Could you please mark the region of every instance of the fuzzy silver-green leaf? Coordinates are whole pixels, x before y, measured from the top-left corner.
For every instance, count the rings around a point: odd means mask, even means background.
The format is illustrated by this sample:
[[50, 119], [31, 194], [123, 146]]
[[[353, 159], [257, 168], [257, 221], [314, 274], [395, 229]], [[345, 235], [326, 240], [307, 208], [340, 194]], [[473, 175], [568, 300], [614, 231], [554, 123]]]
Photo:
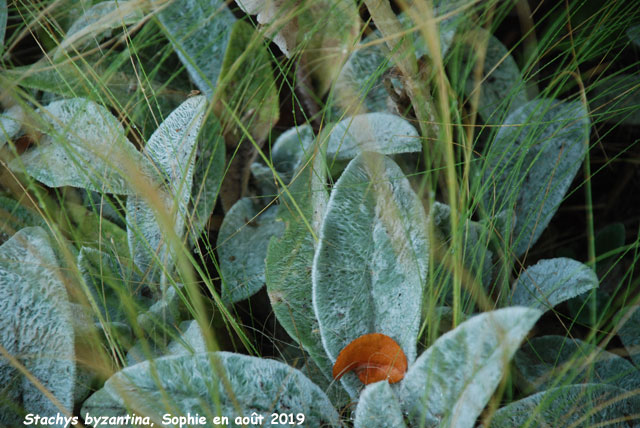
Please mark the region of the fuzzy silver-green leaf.
[[387, 381], [381, 381], [369, 385], [361, 392], [358, 404], [355, 411], [355, 417], [354, 428], [360, 428], [376, 427], [381, 428], [406, 428], [404, 421], [404, 417], [398, 400]]
[[315, 427], [325, 426], [336, 427], [340, 425], [338, 415], [324, 393], [298, 370], [277, 361], [224, 352], [162, 357], [126, 368], [112, 376], [105, 384], [105, 388], [116, 402], [126, 405], [139, 414], [147, 414], [155, 421], [159, 421], [162, 414], [169, 412], [175, 414], [198, 413], [207, 417], [209, 423], [203, 426], [212, 427], [211, 418], [218, 414], [228, 416], [232, 421], [237, 415], [249, 416], [254, 412], [265, 415], [267, 423], [260, 426], [269, 426], [271, 413], [304, 413], [306, 426]]
[[527, 306], [543, 310], [547, 310], [569, 299], [598, 287], [598, 279], [594, 271], [587, 266], [575, 260], [567, 258], [553, 258], [539, 261], [536, 265], [531, 266], [522, 272], [513, 286], [513, 293], [511, 297], [511, 304], [521, 306]]
[[[74, 347], [75, 339], [70, 308], [67, 294], [55, 253], [52, 249], [47, 233], [39, 227], [22, 229], [0, 247], [0, 344], [8, 354], [17, 359], [55, 398], [69, 413], [73, 408], [74, 387], [76, 370]], [[43, 415], [55, 414], [61, 410], [4, 357], [0, 356], [0, 423], [6, 426], [18, 426], [21, 422], [19, 409]]]
[[444, 427], [471, 428], [493, 394], [504, 374], [509, 362], [521, 343], [542, 313], [534, 308], [512, 307], [476, 315], [437, 339], [409, 368], [400, 386], [399, 397], [405, 411], [415, 426], [428, 427]]
[[483, 183], [483, 199], [485, 211], [490, 216], [505, 210], [515, 212], [516, 220], [514, 233], [513, 252], [519, 257], [536, 242], [557, 210], [565, 195], [585, 156], [589, 134], [589, 118], [584, 106], [578, 102], [562, 102], [551, 99], [537, 99], [527, 103], [514, 111], [509, 115], [493, 139], [486, 154], [486, 166]]
[[[333, 189], [321, 229], [320, 242], [316, 251], [312, 272], [314, 309], [318, 320], [324, 348], [332, 362], [347, 344], [364, 334], [376, 332], [388, 335], [400, 345], [410, 362], [416, 358], [416, 342], [420, 323], [422, 291], [426, 276], [428, 261], [427, 221], [422, 204], [398, 166], [390, 159], [382, 155], [368, 152], [356, 157], [347, 167]], [[356, 396], [360, 383], [351, 372], [343, 377], [343, 384], [352, 396]]]

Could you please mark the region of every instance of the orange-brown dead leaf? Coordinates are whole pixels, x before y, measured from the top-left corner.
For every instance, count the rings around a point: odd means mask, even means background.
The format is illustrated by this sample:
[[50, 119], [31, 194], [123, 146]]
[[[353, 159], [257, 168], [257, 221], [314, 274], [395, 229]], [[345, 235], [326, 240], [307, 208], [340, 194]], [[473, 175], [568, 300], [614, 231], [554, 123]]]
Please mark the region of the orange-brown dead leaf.
[[401, 381], [407, 369], [407, 362], [405, 354], [397, 343], [390, 337], [380, 333], [372, 333], [361, 336], [349, 343], [339, 354], [333, 367], [333, 376], [337, 381], [346, 373], [353, 370], [364, 384], [368, 384], [387, 379], [390, 384]]

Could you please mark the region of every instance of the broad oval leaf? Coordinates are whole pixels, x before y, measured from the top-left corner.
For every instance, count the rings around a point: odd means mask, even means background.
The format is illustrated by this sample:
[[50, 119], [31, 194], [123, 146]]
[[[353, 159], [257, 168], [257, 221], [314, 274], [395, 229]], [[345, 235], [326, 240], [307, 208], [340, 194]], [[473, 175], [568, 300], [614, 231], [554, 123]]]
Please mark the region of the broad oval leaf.
[[[106, 388], [102, 388], [92, 394], [82, 405], [81, 413], [86, 419], [86, 415], [103, 417], [124, 417], [129, 413], [125, 406], [121, 404], [110, 395]], [[136, 426], [130, 425], [118, 425], [119, 428], [136, 428]]]
[[121, 405], [125, 404], [135, 413], [149, 415], [156, 424], [161, 420], [161, 415], [168, 413], [185, 415], [189, 412], [206, 416], [209, 422], [214, 415], [226, 415], [232, 421], [237, 415], [248, 416], [254, 412], [264, 415], [268, 427], [271, 413], [303, 413], [305, 417], [304, 425], [312, 427], [328, 426], [335, 427], [340, 426], [338, 415], [325, 394], [298, 370], [277, 361], [224, 352], [163, 357], [128, 367], [112, 376], [105, 384], [105, 388], [114, 400]]
[[561, 385], [581, 383], [599, 383], [608, 384], [631, 391], [640, 389], [640, 372], [628, 361], [597, 346], [589, 344], [578, 339], [572, 339], [561, 336], [545, 336], [531, 339], [517, 352], [514, 358], [515, 366], [524, 379], [527, 388], [539, 391]]
[[218, 234], [217, 247], [222, 278], [222, 300], [227, 303], [233, 303], [247, 298], [258, 292], [265, 282], [265, 259], [269, 242], [272, 236], [280, 236], [284, 229], [284, 223], [276, 221], [277, 206], [274, 205], [266, 209], [261, 213], [250, 198], [242, 198], [226, 214]]
[[93, 40], [98, 46], [100, 40], [110, 36], [113, 30], [122, 29], [123, 25], [129, 25], [134, 24], [143, 19], [143, 14], [140, 3], [134, 0], [127, 1], [106, 1], [96, 4], [89, 8], [72, 24], [63, 40], [60, 43], [54, 55], [54, 59], [61, 59], [64, 51], [72, 48], [77, 51], [85, 49]]
[[[68, 298], [56, 256], [51, 247], [47, 233], [40, 227], [22, 229], [0, 247], [0, 345], [23, 365], [53, 396], [68, 412], [72, 411], [76, 370], [72, 318]], [[0, 357], [0, 384], [2, 388], [2, 398], [0, 402], [0, 421], [7, 426], [18, 426], [23, 422], [18, 409], [41, 414], [55, 414], [61, 410], [4, 357]]]
[[203, 334], [196, 320], [191, 320], [180, 323], [180, 330], [182, 333], [179, 338], [172, 341], [167, 347], [167, 354], [172, 355], [190, 355], [205, 352], [207, 352], [207, 348]]
[[594, 271], [587, 266], [577, 261], [566, 258], [554, 258], [540, 261], [535, 265], [529, 267], [521, 273], [514, 285], [511, 300], [512, 305], [533, 307], [542, 310], [548, 310], [560, 303], [598, 287], [598, 279]]
[[328, 138], [327, 147], [327, 157], [329, 161], [338, 161], [351, 159], [363, 152], [375, 152], [383, 154], [390, 154], [420, 152], [423, 147], [417, 131], [410, 123], [398, 116], [386, 113], [375, 112], [346, 118], [324, 133], [321, 139]]
[[[416, 357], [416, 341], [419, 327], [423, 285], [425, 281], [428, 262], [428, 242], [424, 209], [399, 167], [390, 158], [374, 153], [364, 153], [352, 160], [334, 187], [322, 225], [320, 240], [314, 260], [312, 276], [314, 309], [319, 322], [323, 345], [330, 359], [335, 361], [340, 351], [353, 340], [367, 333], [378, 332], [391, 337], [400, 345], [410, 363]], [[350, 373], [341, 380], [353, 397], [361, 384]]]
[[476, 420], [494, 392], [504, 374], [509, 362], [525, 337], [542, 313], [534, 308], [511, 307], [477, 315], [462, 323], [455, 329], [438, 338], [411, 366], [400, 386], [399, 397], [405, 411], [415, 426], [428, 427], [442, 426], [453, 427], [473, 427]]
[[0, 114], [0, 148], [2, 148], [4, 144], [17, 136], [22, 128], [23, 121], [25, 120], [25, 113], [20, 105], [15, 105]]
[[229, 40], [232, 27], [236, 19], [228, 8], [224, 0], [184, 0], [171, 2], [167, 5], [163, 3], [157, 3], [162, 9], [157, 15], [167, 36], [180, 60], [188, 71], [190, 77], [203, 94], [209, 98], [213, 96], [214, 89], [222, 68], [222, 63]]
[[[640, 400], [637, 395], [611, 385], [599, 384], [583, 384], [581, 385], [567, 385], [541, 392], [510, 404], [496, 411], [491, 420], [490, 428], [509, 428], [517, 426], [530, 426], [561, 427], [577, 426], [586, 428], [595, 426], [628, 427], [630, 422], [638, 421], [638, 410], [640, 406]], [[614, 423], [615, 419], [620, 422]]]
[[84, 188], [100, 192], [119, 194], [132, 194], [131, 179], [131, 171], [148, 168], [146, 161], [125, 136], [124, 128], [106, 108], [86, 99], [76, 98], [56, 101], [39, 110], [43, 123], [42, 131], [46, 134], [39, 145], [11, 162], [10, 169], [20, 172], [25, 171], [34, 178], [50, 187], [71, 186]]
[[[145, 147], [145, 152], [158, 169], [154, 182], [159, 183], [159, 189], [140, 188], [137, 195], [128, 197], [126, 209], [127, 230], [130, 252], [138, 268], [145, 273], [161, 264], [170, 272], [174, 262], [173, 257], [170, 253], [168, 242], [172, 237], [162, 219], [172, 222], [173, 232], [178, 238], [184, 237], [188, 205], [190, 200], [196, 153], [196, 140], [202, 121], [206, 103], [204, 96], [198, 96], [187, 99], [171, 113], [150, 138]], [[149, 202], [158, 195], [161, 206], [151, 206]], [[157, 195], [145, 195], [146, 192], [157, 192]], [[154, 263], [156, 256], [159, 261]]]
[[367, 428], [371, 427], [384, 428], [406, 428], [402, 411], [398, 401], [388, 382], [382, 381], [367, 386], [361, 393], [357, 407], [356, 406], [354, 428]]
[[588, 115], [582, 104], [575, 102], [561, 102], [551, 99], [537, 99], [527, 103], [510, 114], [490, 145], [486, 157], [486, 168], [483, 181], [483, 199], [486, 214], [491, 215], [506, 210], [515, 210], [516, 221], [514, 235], [513, 252], [519, 257], [537, 241], [555, 213], [579, 168], [586, 153], [589, 131]]
[[339, 380], [346, 372], [353, 371], [358, 375], [361, 382], [366, 385], [384, 380], [390, 383], [396, 383], [402, 380], [407, 369], [407, 359], [400, 347], [391, 337], [378, 333], [372, 333], [361, 336], [349, 343], [339, 354], [333, 367], [333, 378]]

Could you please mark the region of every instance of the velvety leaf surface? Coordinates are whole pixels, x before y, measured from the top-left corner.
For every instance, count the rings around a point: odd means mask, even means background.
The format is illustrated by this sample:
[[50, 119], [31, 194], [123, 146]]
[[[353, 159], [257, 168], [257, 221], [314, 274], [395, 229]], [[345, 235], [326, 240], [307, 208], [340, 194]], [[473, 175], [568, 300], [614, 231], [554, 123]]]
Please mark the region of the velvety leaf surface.
[[[196, 142], [205, 109], [205, 97], [197, 96], [188, 99], [172, 112], [154, 133], [146, 144], [145, 153], [157, 167], [156, 180], [161, 183], [157, 191], [163, 203], [166, 215], [170, 215], [173, 223], [173, 230], [179, 239], [184, 236], [188, 205], [190, 201], [196, 151]], [[147, 195], [134, 195], [127, 199], [127, 228], [130, 252], [138, 268], [144, 273], [156, 264], [153, 252], [159, 259], [159, 263], [170, 271], [174, 262], [167, 244], [167, 234], [160, 223], [156, 209], [149, 204]]]
[[[268, 246], [265, 271], [267, 290], [273, 310], [278, 320], [292, 338], [303, 346], [327, 378], [331, 380], [331, 364], [323, 348], [317, 319], [313, 310], [312, 293], [312, 274], [313, 260], [317, 243], [316, 239], [320, 234], [320, 229], [328, 200], [328, 194], [325, 187], [326, 172], [322, 155], [318, 153], [312, 165], [304, 169], [289, 187], [292, 199], [284, 193], [277, 211], [277, 220], [284, 225], [284, 232], [281, 237], [272, 237]], [[301, 212], [297, 211], [295, 203], [300, 208]], [[334, 383], [335, 387], [340, 388], [339, 383]]]
[[[87, 9], [70, 27], [65, 37], [61, 42], [58, 49], [53, 57], [60, 60], [64, 51], [68, 49], [80, 50], [84, 49], [93, 42], [97, 46], [101, 40], [111, 36], [113, 30], [122, 29], [122, 25], [130, 25], [139, 22], [143, 17], [143, 13], [140, 3], [134, 0], [127, 1], [105, 1], [94, 5]], [[76, 54], [72, 50], [69, 55]]]
[[551, 387], [573, 383], [600, 383], [607, 384], [631, 391], [640, 389], [640, 371], [624, 358], [582, 341], [561, 336], [545, 336], [531, 339], [517, 352], [514, 358], [516, 368], [524, 378], [528, 388], [537, 391], [541, 391]]
[[587, 266], [577, 261], [566, 258], [554, 258], [540, 261], [535, 265], [529, 267], [522, 272], [513, 286], [513, 293], [511, 297], [511, 304], [521, 306], [527, 306], [544, 310], [550, 309], [562, 302], [593, 289], [598, 286], [598, 279], [594, 271]]
[[4, 144], [18, 135], [22, 127], [22, 124], [25, 118], [25, 114], [24, 111], [20, 105], [15, 105], [0, 114], [0, 148], [4, 147]]
[[[277, 361], [224, 352], [165, 357], [141, 363], [118, 372], [105, 383], [105, 388], [119, 404], [125, 403], [137, 413], [148, 414], [158, 421], [163, 413], [170, 412], [174, 414], [198, 413], [209, 418], [217, 414], [228, 415], [232, 420], [237, 414], [249, 415], [253, 412], [266, 415], [264, 426], [271, 426], [269, 415], [273, 412], [305, 413], [305, 426], [339, 426], [338, 416], [325, 394], [299, 371]], [[210, 421], [205, 427], [213, 427]]]
[[367, 428], [371, 427], [386, 428], [406, 428], [406, 426], [400, 405], [388, 382], [382, 381], [368, 385], [362, 392], [355, 413], [355, 417], [354, 428]]
[[[374, 153], [365, 153], [356, 157], [347, 167], [333, 189], [322, 226], [320, 238], [313, 265], [313, 302], [324, 347], [331, 360], [335, 361], [340, 351], [352, 341], [365, 334], [376, 332], [388, 335], [400, 345], [410, 364], [416, 357], [416, 341], [420, 319], [422, 289], [426, 276], [428, 261], [428, 245], [426, 227], [426, 218], [422, 204], [411, 188], [402, 171], [390, 158]], [[350, 373], [341, 380], [353, 397], [361, 384]]]
[[[43, 229], [36, 227], [22, 229], [0, 247], [0, 345], [23, 365], [59, 402], [68, 411], [72, 410], [76, 368], [74, 354], [74, 334], [67, 293], [61, 278], [56, 257], [51, 247], [48, 235]], [[60, 411], [33, 383], [26, 378], [4, 358], [0, 356], [0, 423], [17, 427], [22, 421], [17, 410], [22, 409], [41, 414], [54, 414]]]
[[232, 26], [236, 19], [228, 8], [223, 0], [187, 0], [170, 2], [168, 6], [163, 2], [157, 3], [164, 8], [157, 15], [169, 40], [173, 46], [176, 53], [187, 70], [192, 80], [203, 94], [210, 99], [213, 95], [214, 89], [222, 68], [222, 63], [230, 36]]
[[[636, 394], [631, 395], [625, 390], [604, 384], [585, 384], [583, 385], [567, 385], [541, 392], [510, 404], [500, 409], [494, 414], [490, 427], [495, 428], [509, 428], [517, 426], [537, 426], [562, 427], [574, 426], [587, 428], [597, 426], [618, 427], [622, 428], [630, 426], [633, 421], [638, 422], [637, 411], [640, 407], [640, 400]], [[632, 415], [637, 417], [630, 419], [625, 419]], [[615, 420], [620, 422], [611, 422]]]
[[581, 164], [586, 152], [586, 141], [589, 135], [589, 123], [588, 114], [579, 102], [562, 102], [550, 99], [538, 99], [529, 102], [512, 112], [497, 133], [487, 152], [483, 199], [486, 212], [490, 215], [505, 210], [514, 210], [517, 220], [514, 233], [513, 251], [518, 257], [535, 243], [555, 213]]
[[344, 119], [333, 127], [327, 130], [324, 136], [328, 134], [327, 155], [329, 162], [336, 160], [348, 160], [365, 151], [386, 154], [417, 152], [422, 151], [422, 144], [416, 130], [409, 122], [398, 116], [386, 113], [369, 113]]
[[280, 236], [284, 229], [284, 223], [276, 221], [277, 206], [273, 205], [265, 210], [257, 217], [259, 209], [250, 198], [242, 198], [227, 213], [220, 228], [217, 244], [220, 268], [223, 276], [222, 299], [228, 303], [233, 303], [247, 298], [256, 293], [265, 283], [265, 259], [269, 242], [272, 236]]
[[588, 95], [591, 112], [596, 120], [602, 120], [615, 124], [640, 125], [640, 119], [640, 78], [634, 74], [621, 74], [598, 81]]
[[[461, 67], [466, 69], [470, 75], [466, 77], [465, 95], [468, 99], [479, 95], [477, 108], [478, 113], [486, 124], [495, 125], [501, 124], [504, 118], [510, 113], [527, 102], [525, 86], [521, 73], [515, 61], [507, 49], [498, 39], [482, 28], [475, 28], [467, 34], [468, 45], [461, 51], [462, 59]], [[473, 77], [478, 55], [483, 55], [484, 59], [480, 81], [476, 82]], [[484, 50], [480, 52], [483, 46]]]
[[626, 307], [621, 313], [624, 318], [628, 317], [624, 323], [620, 327], [618, 334], [629, 354], [633, 362], [638, 366], [640, 366], [640, 310], [638, 310], [640, 306]]
[[410, 367], [401, 384], [398, 395], [405, 411], [415, 426], [430, 427], [473, 427], [476, 420], [494, 392], [504, 374], [509, 362], [525, 337], [542, 313], [534, 308], [511, 307], [477, 315], [462, 323], [455, 329], [438, 338]]
[[179, 325], [181, 318], [181, 298], [177, 290], [183, 288], [183, 284], [169, 285], [161, 297], [161, 298], [151, 305], [147, 311], [138, 315], [137, 320], [138, 324], [144, 331], [153, 336], [167, 326]]
[[128, 171], [147, 167], [145, 160], [125, 136], [124, 128], [106, 108], [82, 97], [53, 102], [39, 111], [42, 121], [42, 131], [46, 134], [38, 145], [10, 163], [11, 169], [20, 172], [25, 171], [34, 178], [50, 187], [71, 186], [84, 188], [100, 192], [120, 194], [132, 194]]

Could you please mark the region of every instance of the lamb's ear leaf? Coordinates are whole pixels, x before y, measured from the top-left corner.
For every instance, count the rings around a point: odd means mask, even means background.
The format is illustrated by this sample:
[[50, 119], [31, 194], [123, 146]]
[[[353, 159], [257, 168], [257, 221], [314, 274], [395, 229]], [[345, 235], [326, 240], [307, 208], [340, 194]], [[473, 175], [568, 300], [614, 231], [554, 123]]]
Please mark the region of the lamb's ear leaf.
[[[380, 154], [366, 152], [356, 157], [347, 167], [333, 189], [321, 229], [320, 242], [317, 248], [312, 271], [313, 303], [325, 352], [334, 362], [341, 350], [356, 338], [369, 333], [382, 333], [394, 339], [403, 350], [410, 364], [416, 358], [416, 343], [419, 327], [423, 285], [425, 281], [428, 263], [428, 242], [425, 211], [401, 169], [390, 159]], [[353, 398], [361, 384], [353, 373], [348, 373], [340, 380]]]
[[[0, 345], [23, 365], [55, 398], [68, 411], [72, 411], [76, 369], [74, 347], [75, 338], [68, 298], [56, 257], [46, 232], [38, 227], [22, 229], [0, 247]], [[15, 405], [21, 406], [24, 411], [45, 414], [55, 414], [61, 410], [14, 366], [3, 357], [0, 361], [0, 383], [2, 390], [0, 397], [0, 421], [5, 426], [16, 426], [23, 422]]]
[[117, 194], [133, 194], [129, 171], [147, 168], [147, 162], [127, 139], [122, 125], [106, 108], [87, 99], [73, 98], [53, 102], [39, 111], [41, 118], [41, 131], [45, 134], [39, 145], [10, 162], [10, 169], [19, 172], [24, 171], [35, 179], [50, 187], [73, 186], [101, 192]]
[[[206, 103], [204, 96], [196, 96], [186, 100], [168, 116], [147, 142], [145, 149], [145, 153], [157, 168], [152, 179], [158, 188], [151, 190], [157, 193], [161, 202], [161, 207], [152, 207], [145, 196], [136, 194], [127, 198], [126, 215], [129, 247], [131, 255], [141, 272], [152, 272], [149, 279], [154, 280], [157, 276], [155, 268], [161, 264], [170, 272], [175, 261], [170, 251], [171, 235], [161, 223], [161, 215], [171, 220], [174, 234], [179, 238], [183, 238], [188, 217], [188, 204], [190, 203], [196, 153], [196, 142], [203, 117]], [[160, 263], [153, 263], [157, 255]], [[165, 213], [157, 212], [159, 208]]]
[[227, 303], [233, 303], [247, 298], [259, 291], [265, 282], [265, 259], [269, 242], [272, 236], [281, 236], [285, 224], [276, 220], [277, 206], [274, 205], [266, 209], [261, 213], [250, 198], [243, 198], [234, 204], [225, 216], [218, 235], [217, 246], [220, 267], [222, 275], [222, 300]]
[[195, 162], [191, 200], [192, 219], [189, 221], [191, 241], [195, 242], [203, 231], [214, 208], [225, 171], [225, 144], [220, 123], [216, 117], [211, 113], [204, 118], [198, 144], [198, 154]]
[[[455, 54], [460, 55], [461, 64], [459, 68], [465, 72], [463, 85], [467, 100], [478, 96], [477, 112], [486, 124], [494, 125], [501, 124], [508, 114], [527, 102], [526, 89], [521, 73], [515, 61], [505, 46], [487, 30], [480, 28], [475, 28], [465, 34], [465, 45], [461, 50], [456, 50]], [[474, 77], [474, 70], [478, 55], [483, 55], [483, 63], [482, 74], [477, 82]]]
[[23, 109], [20, 105], [15, 105], [0, 114], [0, 148], [2, 148], [7, 142], [11, 140], [19, 134], [22, 128], [25, 117], [25, 113]]
[[445, 426], [472, 427], [498, 385], [512, 357], [531, 328], [542, 314], [539, 310], [520, 307], [511, 307], [476, 315], [439, 338], [411, 365], [400, 386], [399, 397], [405, 412], [416, 426]]
[[89, 8], [72, 24], [64, 38], [60, 43], [54, 54], [54, 60], [62, 59], [65, 50], [73, 49], [74, 53], [85, 49], [93, 42], [97, 44], [100, 40], [110, 36], [113, 30], [122, 29], [123, 25], [129, 25], [137, 23], [143, 18], [143, 12], [140, 3], [133, 0], [126, 1], [105, 1], [94, 5]]
[[[550, 389], [527, 397], [497, 410], [492, 417], [490, 427], [495, 428], [522, 426], [597, 426], [610, 424], [612, 420], [623, 420], [627, 422], [638, 421], [637, 410], [640, 406], [640, 398], [635, 394], [631, 394], [626, 390], [609, 385], [597, 384], [568, 385]], [[628, 419], [630, 415], [636, 415], [632, 419]]]
[[573, 339], [560, 336], [544, 336], [531, 339], [516, 353], [514, 358], [515, 366], [522, 377], [525, 389], [538, 392], [555, 386], [576, 383], [599, 383], [608, 384], [631, 391], [640, 389], [640, 373], [630, 362], [597, 346], [589, 344], [578, 339]]
[[598, 279], [594, 271], [584, 264], [570, 258], [555, 258], [540, 261], [522, 272], [513, 286], [513, 293], [511, 299], [511, 305], [526, 306], [543, 310], [547, 310], [569, 299], [598, 287]]
[[634, 74], [621, 74], [605, 78], [595, 83], [588, 95], [591, 113], [596, 120], [617, 124], [636, 125], [640, 125], [640, 113], [638, 107], [640, 104], [640, 78]]
[[375, 426], [382, 428], [406, 428], [402, 411], [399, 402], [387, 381], [382, 381], [368, 385], [361, 393], [360, 398], [355, 413], [355, 417], [354, 428], [363, 428]]
[[640, 366], [640, 306], [632, 306], [624, 309], [621, 313], [621, 318], [625, 319], [618, 332], [619, 337], [627, 350], [633, 362], [638, 366]]
[[387, 113], [375, 112], [347, 118], [332, 127], [327, 128], [320, 136], [321, 141], [327, 138], [327, 158], [329, 162], [349, 160], [366, 151], [388, 154], [420, 152], [423, 148], [417, 131], [409, 122], [398, 116]]
[[305, 415], [304, 426], [340, 426], [338, 415], [323, 391], [297, 370], [283, 363], [272, 360], [225, 352], [170, 356], [148, 361], [126, 368], [112, 376], [105, 384], [105, 388], [114, 400], [121, 405], [125, 404], [138, 414], [148, 415], [157, 424], [165, 413], [179, 414], [196, 413], [211, 418], [217, 414], [227, 415], [231, 421], [237, 416], [247, 416], [254, 412], [265, 416], [264, 422], [273, 413], [301, 413]]
[[165, 33], [179, 58], [187, 70], [191, 78], [201, 92], [208, 98], [212, 98], [222, 67], [222, 62], [228, 43], [233, 25], [236, 19], [228, 8], [224, 0], [188, 0], [167, 4], [162, 4], [162, 8], [157, 15]]
[[552, 218], [562, 201], [586, 154], [589, 131], [588, 113], [580, 102], [561, 102], [551, 99], [536, 99], [525, 104], [511, 113], [497, 133], [486, 154], [486, 167], [483, 180], [483, 199], [485, 212], [490, 216], [503, 210], [514, 211], [517, 219], [514, 232], [513, 252], [519, 257], [535, 243]]
[[[289, 195], [283, 195], [277, 213], [277, 218], [285, 227], [282, 237], [273, 237], [269, 243], [266, 261], [266, 279], [267, 289], [273, 310], [280, 323], [291, 337], [302, 345], [326, 376], [331, 379], [331, 364], [326, 355], [322, 344], [317, 320], [313, 311], [312, 292], [312, 269], [315, 250], [327, 204], [328, 194], [325, 188], [326, 171], [322, 154], [318, 153], [312, 164], [298, 173], [294, 181], [289, 187]], [[297, 210], [296, 206], [300, 208], [301, 212]]]

